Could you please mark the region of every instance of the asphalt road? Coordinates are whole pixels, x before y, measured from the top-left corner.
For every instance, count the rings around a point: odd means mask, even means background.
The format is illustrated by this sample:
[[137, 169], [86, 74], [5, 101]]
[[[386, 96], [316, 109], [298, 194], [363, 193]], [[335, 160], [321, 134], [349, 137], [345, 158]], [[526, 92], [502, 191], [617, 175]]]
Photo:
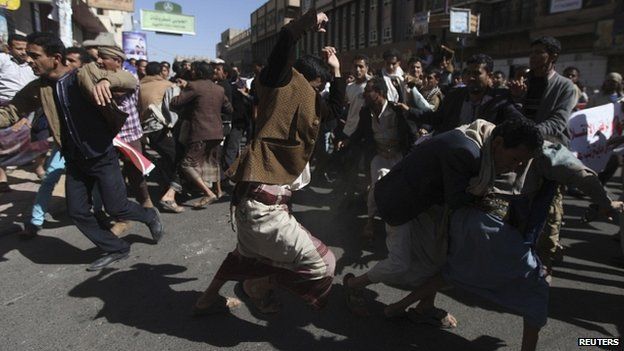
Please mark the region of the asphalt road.
[[[280, 314], [265, 317], [244, 305], [229, 315], [212, 316], [199, 319], [190, 317], [191, 306], [213, 276], [221, 261], [235, 245], [235, 236], [228, 223], [228, 205], [224, 201], [201, 211], [189, 210], [180, 215], [163, 214], [167, 235], [158, 245], [153, 245], [146, 227], [136, 222], [125, 239], [132, 242], [132, 257], [98, 273], [85, 272], [85, 268], [101, 254], [64, 216], [49, 225], [37, 239], [23, 243], [11, 234], [0, 239], [0, 350], [24, 350], [414, 350], [519, 350], [523, 319], [456, 289], [440, 295], [438, 305], [452, 312], [458, 319], [459, 327], [449, 331], [414, 325], [405, 320], [386, 320], [380, 315], [384, 304], [397, 300], [407, 292], [381, 285], [370, 287], [371, 309], [378, 315], [363, 319], [353, 317], [345, 307], [341, 279], [347, 272], [362, 273], [386, 255], [383, 233], [379, 233], [373, 248], [362, 249], [357, 234], [363, 224], [364, 203], [348, 202], [326, 188], [313, 187], [295, 195], [294, 215], [313, 233], [330, 246], [338, 259], [337, 275], [328, 307], [316, 313], [289, 294], [279, 293], [285, 307]], [[624, 267], [619, 245], [611, 236], [617, 229], [616, 225], [599, 222], [584, 224], [578, 219], [589, 203], [567, 198], [564, 237], [566, 257], [556, 269], [550, 299], [549, 321], [541, 334], [539, 350], [574, 350], [619, 349], [577, 347], [578, 337], [621, 337], [624, 332]], [[225, 285], [224, 294], [237, 295], [236, 283]]]

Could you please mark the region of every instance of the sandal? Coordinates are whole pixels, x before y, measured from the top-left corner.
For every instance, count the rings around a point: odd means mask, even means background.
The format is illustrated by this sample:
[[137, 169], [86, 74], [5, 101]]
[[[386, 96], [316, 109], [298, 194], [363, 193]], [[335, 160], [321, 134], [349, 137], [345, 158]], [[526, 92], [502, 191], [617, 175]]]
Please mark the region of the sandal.
[[193, 306], [192, 313], [193, 316], [196, 317], [215, 314], [226, 313], [230, 312], [241, 305], [241, 301], [235, 298], [229, 297], [224, 297], [219, 295], [213, 303], [206, 307], [198, 307], [197, 305]]
[[164, 211], [168, 211], [174, 213], [179, 213], [184, 212], [185, 209], [177, 204], [174, 200], [160, 200], [159, 203], [161, 207]]
[[204, 196], [193, 204], [194, 209], [203, 209], [205, 208], [219, 199], [215, 196]]
[[252, 297], [245, 287], [245, 280], [240, 285], [241, 290], [245, 298], [249, 299], [252, 304], [260, 313], [265, 314], [272, 314], [277, 313], [281, 311], [281, 303], [275, 298], [273, 290], [270, 290], [261, 297]]
[[451, 329], [456, 327], [457, 323], [455, 317], [446, 311], [435, 307], [427, 309], [423, 311], [420, 311], [415, 308], [410, 308], [407, 312], [407, 318], [412, 322], [418, 324], [425, 324], [433, 326], [444, 329]]
[[355, 278], [354, 274], [348, 273], [343, 279], [343, 286], [345, 291], [346, 297], [346, 304], [351, 313], [359, 317], [366, 317], [370, 315], [363, 293], [362, 289], [352, 288], [348, 287], [348, 281], [353, 278]]

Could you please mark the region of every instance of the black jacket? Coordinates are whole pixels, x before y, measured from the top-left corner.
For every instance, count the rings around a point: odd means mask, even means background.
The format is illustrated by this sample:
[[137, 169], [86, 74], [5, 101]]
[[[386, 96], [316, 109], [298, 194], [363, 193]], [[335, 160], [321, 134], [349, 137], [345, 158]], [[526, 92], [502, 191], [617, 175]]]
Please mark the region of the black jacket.
[[470, 179], [479, 174], [481, 152], [475, 143], [458, 130], [453, 130], [435, 136], [430, 139], [415, 146], [413, 151], [399, 163], [384, 177], [375, 184], [375, 201], [381, 218], [387, 223], [394, 226], [406, 223], [433, 205], [447, 204], [453, 209], [463, 206], [473, 200], [473, 196], [467, 193], [466, 189]]
[[[374, 135], [372, 128], [372, 120], [371, 111], [369, 107], [364, 106], [360, 111], [358, 125], [356, 129], [349, 138], [350, 142], [362, 146], [367, 154], [374, 153], [375, 146]], [[410, 152], [411, 148], [415, 141], [417, 128], [414, 122], [410, 121], [406, 118], [406, 113], [401, 109], [392, 107], [388, 101], [388, 108], [393, 108], [396, 114], [397, 122], [397, 126], [402, 154], [405, 155]]]
[[[436, 134], [442, 133], [458, 127], [461, 125], [460, 119], [463, 103], [469, 99], [469, 90], [465, 87], [461, 87], [449, 91], [436, 111], [428, 112], [424, 112], [411, 108], [408, 117], [419, 125], [431, 125]], [[500, 124], [506, 119], [522, 117], [522, 113], [518, 110], [511, 100], [508, 89], [489, 89], [485, 93], [493, 98], [484, 103], [477, 118], [486, 120], [495, 124]]]

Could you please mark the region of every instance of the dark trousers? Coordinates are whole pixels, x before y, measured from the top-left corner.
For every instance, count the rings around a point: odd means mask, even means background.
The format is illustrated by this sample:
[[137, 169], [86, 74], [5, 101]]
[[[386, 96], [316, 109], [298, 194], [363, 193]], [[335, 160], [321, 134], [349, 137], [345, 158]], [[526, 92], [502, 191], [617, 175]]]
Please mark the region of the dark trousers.
[[[141, 171], [128, 159], [124, 155], [120, 153], [121, 158], [122, 156], [123, 164], [122, 173], [128, 180], [129, 185], [133, 192], [137, 201], [138, 202], [143, 205], [150, 199], [147, 182]], [[135, 140], [127, 143], [140, 152], [142, 151], [142, 146], [140, 140]]]
[[148, 223], [154, 219], [155, 214], [135, 203], [128, 200], [124, 180], [121, 173], [117, 152], [113, 148], [102, 156], [93, 159], [83, 160], [66, 160], [66, 199], [68, 214], [80, 231], [96, 245], [106, 252], [124, 252], [129, 251], [129, 244], [114, 235], [111, 231], [101, 228], [91, 210], [90, 200], [93, 187], [97, 185], [106, 212], [114, 218], [120, 220], [130, 220]]
[[172, 135], [165, 129], [164, 129], [147, 134], [149, 147], [159, 154], [160, 158], [158, 161], [158, 165], [157, 169], [161, 172], [164, 179], [169, 185], [175, 187], [173, 188], [179, 187], [180, 181], [180, 177], [178, 171], [178, 166], [179, 160], [176, 143]]
[[245, 131], [245, 127], [240, 127], [234, 126], [225, 140], [224, 146], [223, 159], [223, 171], [227, 170], [234, 162], [238, 154], [240, 147], [241, 141], [244, 135]]

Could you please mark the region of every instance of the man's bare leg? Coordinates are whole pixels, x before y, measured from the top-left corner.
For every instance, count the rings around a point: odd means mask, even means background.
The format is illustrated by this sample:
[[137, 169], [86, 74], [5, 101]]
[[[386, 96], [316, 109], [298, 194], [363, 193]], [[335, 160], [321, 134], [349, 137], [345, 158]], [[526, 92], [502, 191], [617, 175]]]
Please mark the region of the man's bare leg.
[[521, 351], [535, 351], [538, 341], [540, 328], [535, 327], [528, 324], [525, 319], [524, 324]]
[[385, 308], [384, 313], [387, 317], [392, 317], [401, 315], [413, 304], [424, 299], [431, 298], [440, 290], [448, 285], [440, 273], [431, 278], [424, 284], [408, 295], [404, 298], [395, 303], [389, 305]]

